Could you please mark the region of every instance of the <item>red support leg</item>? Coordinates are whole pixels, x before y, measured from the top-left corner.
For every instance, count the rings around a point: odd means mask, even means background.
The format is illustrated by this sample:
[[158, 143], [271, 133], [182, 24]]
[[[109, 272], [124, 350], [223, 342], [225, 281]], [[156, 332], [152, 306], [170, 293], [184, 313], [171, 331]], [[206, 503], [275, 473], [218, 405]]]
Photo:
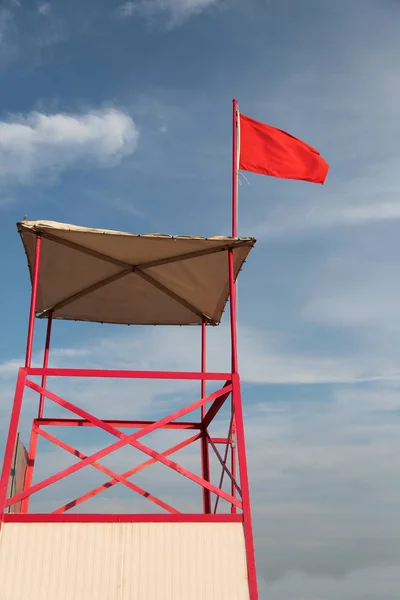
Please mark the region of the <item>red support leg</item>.
[[[232, 427], [231, 438], [231, 469], [233, 480], [236, 480], [236, 427], [235, 418], [233, 418]], [[236, 514], [237, 510], [235, 504], [231, 504], [231, 514]], [[236, 495], [236, 491], [232, 481], [231, 494], [235, 497]]]
[[25, 366], [27, 368], [31, 366], [32, 351], [33, 345], [34, 327], [36, 307], [36, 303], [39, 277], [40, 256], [41, 250], [41, 237], [39, 234], [36, 238], [35, 258], [32, 282], [32, 286], [30, 310], [27, 344]]
[[[48, 318], [46, 337], [45, 347], [43, 361], [43, 369], [47, 369], [48, 365], [49, 357], [50, 344], [53, 314], [54, 313], [50, 312]], [[38, 415], [38, 418], [42, 418], [44, 411], [44, 396], [42, 393], [40, 396]], [[43, 373], [41, 381], [41, 387], [45, 388], [46, 386], [47, 376]]]
[[[28, 461], [23, 490], [28, 489], [32, 483], [34, 467], [36, 457], [38, 434], [38, 429], [35, 422], [32, 427], [31, 434], [29, 449], [28, 454]], [[21, 507], [21, 513], [28, 513], [29, 506], [30, 496], [28, 496], [22, 500]]]
[[[38, 434], [38, 430], [35, 421], [32, 428], [28, 457], [28, 462], [25, 480], [24, 483], [24, 489], [28, 489], [32, 483], [34, 467], [36, 456]], [[52, 322], [52, 312], [50, 312], [48, 319], [45, 346], [43, 361], [43, 369], [47, 369], [48, 365]], [[42, 418], [44, 413], [44, 402], [45, 398], [43, 394], [40, 394], [38, 413], [38, 418]], [[21, 513], [27, 513], [29, 508], [30, 495], [22, 500], [21, 509]], [[44, 389], [46, 385], [47, 378], [46, 374], [43, 374], [41, 380], [41, 385]], [[36, 269], [36, 261], [39, 266], [39, 259], [35, 261], [35, 271]], [[36, 291], [35, 294], [34, 306], [36, 303]], [[37, 241], [42, 240], [38, 236]], [[39, 243], [39, 253], [40, 251], [40, 241]]]
[[[202, 435], [201, 442], [202, 472], [203, 480], [210, 481], [210, 465], [207, 428], [205, 428]], [[203, 319], [202, 325], [201, 362], [201, 372], [205, 374], [206, 368], [206, 323]], [[203, 509], [205, 514], [211, 514], [211, 494], [209, 490], [203, 487]], [[201, 397], [205, 397], [206, 393], [206, 379], [201, 379]], [[202, 405], [201, 410], [201, 420], [204, 420], [206, 413], [206, 409], [205, 405]]]
[[233, 399], [236, 422], [237, 444], [240, 479], [242, 495], [243, 521], [248, 573], [250, 600], [258, 600], [258, 587], [256, 573], [255, 551], [254, 546], [249, 488], [245, 441], [242, 406], [239, 375], [233, 377]]
[[9, 431], [6, 446], [3, 467], [0, 482], [0, 529], [4, 518], [6, 499], [14, 452], [17, 438], [19, 421], [21, 410], [24, 388], [26, 377], [26, 373], [25, 369], [20, 369], [18, 375], [13, 407], [10, 420]]
[[[258, 588], [256, 572], [255, 554], [252, 525], [250, 500], [243, 420], [242, 405], [238, 372], [237, 329], [237, 312], [235, 275], [233, 250], [229, 248], [228, 255], [230, 302], [231, 348], [233, 389], [232, 396], [232, 424], [235, 420], [237, 439], [237, 448], [239, 465], [240, 483], [242, 491], [242, 499], [243, 519], [249, 586], [250, 600], [258, 600]], [[237, 146], [235, 119], [237, 120], [237, 104], [234, 100], [234, 161], [233, 165], [234, 175], [233, 197], [237, 200], [237, 163], [235, 163], [235, 157]], [[237, 203], [234, 202], [233, 214], [234, 212], [233, 229], [236, 233], [237, 224], [236, 219]], [[232, 506], [236, 503], [232, 502]]]
[[229, 281], [230, 295], [230, 315], [231, 337], [231, 366], [232, 374], [237, 374], [238, 370], [237, 336], [237, 316], [236, 293], [233, 250], [229, 248], [228, 255]]

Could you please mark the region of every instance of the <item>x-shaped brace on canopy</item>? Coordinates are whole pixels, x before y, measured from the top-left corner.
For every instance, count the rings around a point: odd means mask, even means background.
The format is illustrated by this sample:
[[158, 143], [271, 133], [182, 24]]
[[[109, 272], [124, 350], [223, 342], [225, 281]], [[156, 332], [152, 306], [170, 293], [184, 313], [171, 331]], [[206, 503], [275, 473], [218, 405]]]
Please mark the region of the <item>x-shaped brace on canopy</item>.
[[224, 251], [247, 244], [247, 241], [239, 241], [235, 240], [233, 243], [188, 253], [144, 263], [133, 265], [116, 259], [96, 251], [91, 250], [74, 242], [62, 239], [47, 232], [40, 232], [41, 236], [59, 244], [64, 245], [112, 264], [121, 267], [121, 271], [108, 277], [102, 279], [49, 307], [40, 313], [37, 317], [42, 318], [47, 316], [50, 312], [54, 312], [83, 297], [90, 293], [95, 291], [131, 274], [135, 274], [143, 279], [210, 324], [215, 324], [214, 321], [195, 306], [165, 286], [155, 278], [144, 271], [145, 269], [208, 255]]
[[212, 484], [167, 458], [163, 455], [140, 443], [137, 439], [190, 412], [222, 396], [226, 399], [232, 391], [232, 383], [228, 382], [222, 388], [182, 409], [155, 422], [130, 435], [126, 435], [115, 428], [87, 412], [75, 406], [46, 389], [27, 379], [26, 386], [43, 395], [57, 404], [87, 420], [91, 421], [93, 424], [117, 437], [118, 441], [83, 459], [81, 461], [30, 487], [6, 501], [7, 507], [21, 500], [90, 464], [129, 444], [138, 449], [177, 472], [214, 493], [242, 510], [242, 503], [238, 500]]

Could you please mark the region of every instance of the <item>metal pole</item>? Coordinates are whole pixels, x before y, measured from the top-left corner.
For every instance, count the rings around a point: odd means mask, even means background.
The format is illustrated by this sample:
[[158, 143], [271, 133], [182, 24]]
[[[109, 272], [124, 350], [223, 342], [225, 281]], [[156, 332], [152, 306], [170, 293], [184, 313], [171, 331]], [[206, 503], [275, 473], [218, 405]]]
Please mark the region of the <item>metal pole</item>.
[[[231, 495], [236, 499], [236, 487], [234, 483], [236, 480], [236, 424], [234, 415], [232, 421], [231, 444], [231, 472], [232, 476]], [[237, 508], [232, 502], [231, 507], [231, 514], [237, 514]], [[232, 405], [232, 411], [234, 411], [234, 407]]]
[[[210, 472], [209, 449], [207, 434], [207, 428], [204, 428], [201, 439], [202, 455], [202, 476], [206, 481], [210, 481]], [[206, 323], [203, 319], [202, 323], [201, 346], [201, 372], [204, 374], [206, 370]], [[211, 514], [211, 491], [203, 487], [203, 502], [204, 514]], [[201, 379], [201, 396], [203, 399], [206, 395], [206, 379]], [[201, 420], [204, 420], [206, 413], [206, 406], [202, 404], [201, 411]]]
[[237, 311], [236, 302], [236, 289], [235, 284], [234, 261], [233, 250], [231, 247], [228, 251], [229, 284], [230, 296], [230, 316], [231, 338], [231, 344], [232, 364], [231, 368], [232, 374], [237, 374], [238, 370], [237, 343], [237, 328], [236, 309]]
[[[23, 490], [30, 488], [32, 483], [34, 467], [36, 457], [38, 437], [38, 429], [35, 423], [33, 422], [31, 433], [28, 455], [28, 462], [24, 481]], [[22, 500], [21, 505], [21, 513], [25, 514], [28, 513], [29, 508], [30, 496], [28, 496]]]
[[[238, 147], [238, 117], [238, 104], [235, 98], [233, 104], [232, 135], [232, 237], [237, 237], [238, 233], [238, 152], [241, 150]], [[237, 374], [237, 315], [236, 288], [234, 274], [234, 262], [233, 251], [230, 251], [229, 258], [229, 269], [231, 320], [232, 363], [232, 372]], [[233, 401], [233, 394], [232, 396], [231, 408], [232, 414], [232, 433], [231, 456], [231, 463], [232, 475], [235, 480], [236, 477], [236, 451], [235, 442], [236, 428]], [[232, 484], [231, 494], [236, 497], [236, 490], [234, 485]], [[231, 514], [236, 514], [236, 507], [232, 503], [231, 508]]]
[[236, 99], [233, 99], [233, 112], [232, 135], [232, 236], [233, 238], [237, 237], [237, 219], [238, 197], [238, 104]]
[[28, 333], [26, 354], [25, 367], [28, 368], [31, 366], [32, 351], [33, 343], [34, 328], [35, 314], [37, 294], [39, 274], [40, 257], [41, 247], [41, 237], [39, 234], [36, 239], [35, 256], [32, 284], [31, 300]]
[[[48, 366], [50, 345], [52, 325], [53, 314], [54, 313], [50, 312], [48, 318], [46, 337], [45, 347], [43, 361], [43, 369], [46, 369]], [[42, 393], [40, 396], [38, 415], [38, 418], [42, 418], [44, 410], [44, 396]], [[47, 378], [47, 376], [43, 374], [41, 381], [41, 387], [45, 389]]]
[[4, 519], [5, 505], [9, 480], [12, 466], [13, 458], [18, 432], [18, 427], [21, 410], [24, 389], [26, 377], [26, 373], [24, 369], [20, 369], [18, 376], [14, 400], [5, 452], [2, 472], [0, 482], [0, 527], [1, 529], [1, 524]]
[[[237, 436], [238, 465], [242, 490], [243, 519], [249, 584], [250, 600], [258, 600], [258, 591], [252, 523], [249, 488], [246, 455], [240, 383], [238, 372], [237, 334], [237, 305], [233, 250], [230, 248], [228, 257], [229, 265], [230, 309], [231, 340], [232, 350], [232, 381], [233, 385], [232, 396], [232, 422], [233, 430]], [[237, 237], [238, 177], [238, 109], [237, 101], [233, 99], [233, 133], [232, 156], [232, 237]], [[236, 474], [235, 448], [232, 448], [232, 475]], [[234, 504], [230, 510], [234, 513]], [[235, 437], [232, 431], [233, 440]]]
[[233, 375], [233, 388], [232, 393], [235, 415], [237, 440], [238, 462], [240, 477], [240, 484], [242, 493], [243, 523], [245, 540], [248, 574], [250, 600], [258, 600], [258, 588], [256, 572], [255, 552], [254, 545], [250, 499], [247, 464], [242, 406], [240, 387], [240, 380], [238, 375]]
[[[37, 449], [38, 433], [37, 426], [33, 423], [28, 455], [28, 463], [23, 490], [30, 488], [32, 481]], [[43, 367], [45, 370], [48, 366], [49, 354], [53, 313], [50, 311], [48, 318], [45, 347], [43, 359]], [[44, 407], [45, 395], [40, 394], [38, 413], [38, 418], [42, 418], [44, 413]], [[30, 497], [30, 495], [22, 500], [21, 511], [23, 513], [28, 513]], [[41, 387], [45, 388], [47, 376], [43, 374], [41, 380]]]

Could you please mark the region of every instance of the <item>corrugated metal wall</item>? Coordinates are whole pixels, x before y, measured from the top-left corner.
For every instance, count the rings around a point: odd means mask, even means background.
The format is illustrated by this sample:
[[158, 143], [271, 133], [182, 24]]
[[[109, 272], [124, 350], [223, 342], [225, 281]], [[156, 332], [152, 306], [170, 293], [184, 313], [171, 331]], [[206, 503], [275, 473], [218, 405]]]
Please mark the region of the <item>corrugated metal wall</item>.
[[4, 523], [0, 533], [0, 600], [242, 600], [249, 600], [243, 528], [239, 523]]

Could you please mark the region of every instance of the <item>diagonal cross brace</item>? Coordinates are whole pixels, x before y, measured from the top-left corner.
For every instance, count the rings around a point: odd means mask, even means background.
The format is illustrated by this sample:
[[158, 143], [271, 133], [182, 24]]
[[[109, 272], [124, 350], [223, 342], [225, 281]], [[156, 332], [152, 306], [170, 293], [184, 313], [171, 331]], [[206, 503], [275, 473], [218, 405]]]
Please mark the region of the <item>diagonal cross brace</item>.
[[[212, 447], [215, 453], [216, 457], [221, 465], [223, 469], [231, 480], [236, 489], [239, 493], [241, 496], [242, 494], [241, 489], [234, 478], [232, 474], [228, 468], [216, 446], [213, 440], [207, 432], [206, 434], [208, 441]], [[229, 443], [227, 443], [227, 447], [229, 447]]]
[[[117, 484], [119, 481], [114, 478], [109, 480], [103, 484], [79, 497], [71, 501], [54, 511], [53, 514], [60, 514], [65, 512], [109, 488]], [[202, 434], [197, 434], [187, 439], [166, 450], [162, 453], [165, 457], [182, 449], [200, 438]], [[121, 475], [125, 478], [130, 477], [158, 461], [155, 459], [150, 459], [136, 466]]]
[[139, 442], [135, 441], [134, 446], [144, 453], [154, 458], [168, 467], [174, 470], [185, 477], [186, 477], [205, 488], [217, 494], [217, 497], [221, 497], [241, 509], [242, 503], [231, 495], [218, 488], [212, 484], [176, 463], [170, 460], [161, 454], [144, 445]]
[[[234, 412], [232, 412], [227, 438], [231, 438], [234, 419]], [[229, 448], [229, 444], [227, 444], [225, 450], [223, 462], [226, 464], [228, 455]], [[225, 472], [224, 468], [221, 473], [219, 484], [221, 488], [223, 483]], [[219, 502], [219, 497], [217, 497], [215, 501], [214, 510], [214, 514], [216, 514]]]
[[202, 421], [202, 426], [205, 431], [208, 427], [217, 414], [224, 404], [229, 395], [230, 394], [225, 394], [227, 395], [222, 395], [215, 400], [205, 415]]
[[[116, 474], [115, 472], [97, 462], [93, 462], [92, 466], [106, 474], [111, 476], [118, 481], [137, 493], [143, 496], [171, 513], [180, 514], [180, 512], [161, 500], [151, 494], [142, 488], [131, 482], [126, 480], [125, 476]], [[49, 441], [57, 445], [73, 455], [81, 459], [87, 458], [87, 455], [86, 455], [52, 435], [36, 427], [35, 429], [37, 433]]]
[[[99, 419], [66, 401], [49, 391], [43, 388], [30, 380], [26, 380], [26, 385], [35, 391], [76, 414], [91, 421], [96, 425], [119, 438], [119, 441], [106, 447], [83, 460], [38, 483], [9, 499], [6, 503], [7, 507], [73, 473], [101, 458], [129, 444], [137, 448], [135, 440], [184, 415], [217, 398], [222, 394], [226, 393], [229, 394], [232, 390], [232, 384], [227, 381], [223, 388], [193, 403], [192, 404], [145, 427], [139, 431], [129, 435], [124, 434]], [[190, 479], [214, 492], [218, 496], [220, 496], [232, 503], [241, 508], [241, 502], [239, 502], [232, 496], [224, 492], [215, 486], [184, 469], [175, 463], [170, 462], [167, 466], [178, 472], [185, 471], [185, 476]]]

